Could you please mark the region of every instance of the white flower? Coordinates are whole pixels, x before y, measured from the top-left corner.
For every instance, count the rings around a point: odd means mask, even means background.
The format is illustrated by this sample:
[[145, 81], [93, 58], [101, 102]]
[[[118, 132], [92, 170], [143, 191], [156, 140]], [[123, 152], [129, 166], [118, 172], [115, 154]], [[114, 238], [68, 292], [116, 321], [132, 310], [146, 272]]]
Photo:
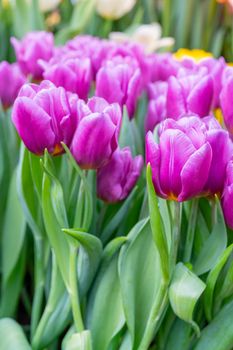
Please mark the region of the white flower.
[[123, 16], [127, 13], [130, 12], [136, 3], [136, 0], [96, 0], [96, 9], [99, 14], [100, 15], [105, 18], [112, 19], [117, 19]]
[[46, 12], [51, 11], [57, 8], [59, 4], [62, 1], [60, 0], [39, 0], [38, 2], [39, 8], [41, 12]]
[[129, 41], [137, 43], [143, 46], [146, 53], [151, 53], [163, 47], [169, 47], [174, 45], [174, 39], [170, 37], [160, 39], [162, 34], [161, 27], [158, 23], [153, 23], [151, 24], [147, 24], [138, 26], [131, 34], [128, 34], [120, 32], [113, 32], [109, 34], [110, 39], [116, 42], [121, 43]]

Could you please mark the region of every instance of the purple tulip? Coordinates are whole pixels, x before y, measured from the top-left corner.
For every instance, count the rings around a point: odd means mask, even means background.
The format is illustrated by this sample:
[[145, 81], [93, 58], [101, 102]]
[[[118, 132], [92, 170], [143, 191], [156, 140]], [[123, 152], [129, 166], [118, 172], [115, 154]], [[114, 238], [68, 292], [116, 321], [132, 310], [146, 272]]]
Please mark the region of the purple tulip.
[[30, 32], [20, 41], [15, 38], [11, 38], [11, 42], [14, 47], [16, 55], [17, 60], [21, 68], [25, 75], [32, 75], [33, 79], [40, 80], [42, 77], [43, 70], [42, 69], [38, 62], [39, 58], [45, 61], [49, 61], [53, 54], [54, 45], [53, 38], [53, 34], [46, 32], [40, 31], [38, 32]]
[[233, 88], [233, 74], [226, 79], [225, 78], [225, 83], [220, 96], [220, 101], [225, 124], [227, 128], [231, 135], [233, 134], [233, 110], [232, 106]]
[[172, 76], [177, 76], [178, 70], [179, 70], [181, 66], [180, 62], [174, 59], [171, 53], [166, 53], [162, 54], [158, 54], [154, 55], [154, 63], [152, 67], [152, 76], [151, 80], [152, 82], [159, 81], [166, 81]]
[[4, 109], [5, 109], [11, 106], [16, 98], [21, 87], [26, 81], [26, 78], [21, 71], [17, 63], [11, 64], [5, 61], [4, 61], [0, 63], [0, 100], [2, 104]]
[[48, 67], [43, 74], [44, 78], [51, 81], [58, 87], [64, 87], [68, 91], [75, 93], [82, 99], [86, 100], [88, 96], [92, 79], [91, 68], [91, 64], [89, 59], [81, 59], [75, 58], [77, 59], [69, 59], [65, 61]]
[[83, 100], [78, 101], [77, 105], [78, 125], [73, 140], [71, 150], [78, 164], [85, 169], [97, 169], [107, 164], [118, 145], [118, 138], [121, 121], [121, 112], [119, 104], [108, 104], [103, 98], [92, 97], [86, 105]]
[[204, 76], [197, 74], [195, 75], [190, 75], [179, 79], [171, 76], [168, 82], [167, 101], [167, 115], [171, 118], [178, 119], [183, 116], [189, 114], [195, 114], [201, 117], [208, 115], [212, 106], [213, 94], [213, 79], [210, 75]]
[[96, 95], [104, 98], [110, 103], [118, 102], [122, 108], [125, 104], [130, 118], [133, 118], [137, 102], [142, 90], [141, 72], [139, 68], [137, 67], [137, 63], [129, 57], [127, 57], [123, 60], [116, 57], [115, 60], [108, 61], [105, 66], [100, 69], [97, 74], [96, 81]]
[[139, 155], [134, 158], [132, 157], [130, 149], [127, 147], [121, 150], [118, 148], [113, 154], [109, 162], [102, 168], [98, 169], [97, 176], [97, 191], [99, 198], [100, 198], [107, 202], [117, 202], [122, 200], [126, 198], [134, 186], [137, 181], [142, 169], [143, 165], [143, 158]]
[[165, 119], [167, 115], [166, 110], [166, 104], [167, 86], [167, 82], [164, 82], [160, 81], [162, 82], [158, 82], [151, 84], [149, 84], [148, 89], [149, 101], [148, 105], [148, 109], [145, 121], [145, 128], [146, 132], [149, 131], [153, 131], [156, 126], [162, 121]]
[[180, 201], [184, 201], [201, 194], [207, 181], [212, 159], [212, 150], [210, 145], [199, 128], [198, 118], [193, 118], [189, 117], [182, 120], [183, 125], [179, 125], [180, 121], [177, 122], [169, 118], [162, 124], [160, 132], [160, 142], [158, 145], [155, 141], [152, 133], [148, 132], [146, 139], [146, 162], [151, 164], [152, 172], [152, 177], [155, 189], [158, 195], [164, 198]]
[[41, 85], [31, 84], [23, 86], [13, 106], [12, 119], [15, 126], [26, 147], [32, 152], [38, 155], [42, 155], [46, 147], [50, 153], [54, 155], [60, 154], [64, 151], [60, 143], [63, 142], [69, 146], [71, 142], [77, 123], [76, 116], [72, 114], [67, 92], [62, 88], [56, 88], [51, 82], [45, 81], [40, 84]]
[[233, 228], [233, 212], [232, 208], [233, 198], [233, 162], [231, 159], [228, 164], [226, 170], [226, 179], [223, 193], [221, 201], [223, 211], [226, 223], [232, 230]]

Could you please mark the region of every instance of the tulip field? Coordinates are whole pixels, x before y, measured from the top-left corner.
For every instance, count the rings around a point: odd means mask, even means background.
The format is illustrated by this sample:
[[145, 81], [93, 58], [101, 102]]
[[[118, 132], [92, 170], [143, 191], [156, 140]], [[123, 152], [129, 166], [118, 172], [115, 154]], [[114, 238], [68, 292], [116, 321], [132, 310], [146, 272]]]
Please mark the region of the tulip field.
[[0, 350], [233, 350], [233, 0], [0, 0]]

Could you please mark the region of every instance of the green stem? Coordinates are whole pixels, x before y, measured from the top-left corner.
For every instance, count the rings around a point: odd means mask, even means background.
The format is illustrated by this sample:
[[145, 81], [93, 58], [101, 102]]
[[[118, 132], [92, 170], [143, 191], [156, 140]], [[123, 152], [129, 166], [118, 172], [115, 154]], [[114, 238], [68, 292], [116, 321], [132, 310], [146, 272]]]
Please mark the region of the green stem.
[[178, 247], [180, 238], [181, 216], [181, 209], [182, 211], [181, 203], [177, 202], [174, 202], [173, 221], [172, 239], [171, 252], [171, 272], [172, 272], [176, 263], [178, 251]]
[[217, 221], [217, 203], [215, 197], [211, 202], [211, 216], [212, 230], [215, 225]]
[[32, 339], [39, 321], [41, 313], [43, 299], [44, 289], [44, 282], [45, 284], [44, 275], [44, 263], [43, 265], [44, 260], [43, 243], [43, 239], [41, 238], [35, 238], [35, 285], [33, 303], [32, 307], [31, 326], [31, 339]]
[[193, 244], [195, 231], [197, 218], [198, 210], [198, 199], [194, 199], [192, 202], [191, 207], [189, 218], [188, 228], [187, 233], [185, 245], [184, 254], [183, 260], [185, 263], [190, 261], [191, 257]]
[[70, 297], [73, 316], [75, 326], [77, 331], [80, 332], [84, 330], [84, 326], [82, 318], [80, 305], [79, 298], [78, 288], [77, 273], [77, 247], [71, 243], [70, 247], [69, 268], [69, 290], [68, 290]]

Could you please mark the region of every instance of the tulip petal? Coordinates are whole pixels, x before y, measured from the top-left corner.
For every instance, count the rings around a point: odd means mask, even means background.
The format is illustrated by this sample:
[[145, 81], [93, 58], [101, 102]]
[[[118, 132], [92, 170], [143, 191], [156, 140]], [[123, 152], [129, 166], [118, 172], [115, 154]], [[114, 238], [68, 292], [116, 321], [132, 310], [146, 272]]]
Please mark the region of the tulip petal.
[[189, 95], [187, 101], [187, 107], [189, 112], [193, 112], [194, 113], [201, 117], [207, 116], [209, 113], [211, 106], [213, 98], [213, 80], [211, 76], [208, 76], [203, 78], [202, 77], [201, 81], [194, 86]]
[[209, 143], [205, 143], [203, 146], [192, 154], [185, 164], [181, 172], [181, 176], [182, 190], [178, 197], [178, 201], [184, 201], [195, 196], [199, 195], [203, 190], [208, 177], [209, 169], [211, 164], [212, 158], [212, 152], [211, 147]]
[[52, 152], [55, 139], [54, 133], [51, 127], [51, 119], [49, 115], [33, 101], [26, 97], [21, 97], [16, 100], [13, 110], [12, 115], [12, 120], [19, 134], [27, 148], [32, 152], [38, 154], [43, 154], [45, 148], [47, 148], [49, 152]]
[[167, 117], [177, 119], [186, 114], [187, 110], [186, 105], [184, 93], [182, 90], [182, 86], [176, 78], [172, 76], [169, 80], [168, 82], [167, 99]]

